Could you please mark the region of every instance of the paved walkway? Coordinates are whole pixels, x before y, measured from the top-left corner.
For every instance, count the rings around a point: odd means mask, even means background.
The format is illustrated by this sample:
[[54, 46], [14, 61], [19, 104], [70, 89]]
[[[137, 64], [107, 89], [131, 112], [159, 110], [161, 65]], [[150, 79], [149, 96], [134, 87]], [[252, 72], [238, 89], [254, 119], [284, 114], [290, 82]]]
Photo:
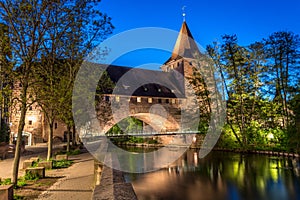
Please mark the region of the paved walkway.
[[71, 160], [74, 160], [74, 164], [70, 167], [66, 169], [53, 170], [47, 171], [46, 176], [66, 176], [60, 179], [52, 186], [46, 191], [41, 194], [38, 198], [40, 200], [56, 200], [60, 199], [67, 200], [82, 200], [91, 199], [93, 190], [94, 174], [94, 160], [92, 156], [88, 153], [84, 153], [76, 156], [70, 157]]
[[[70, 156], [69, 160], [74, 160], [74, 164], [70, 167], [65, 169], [49, 170], [46, 171], [46, 176], [64, 177], [60, 179], [46, 191], [41, 194], [37, 199], [48, 200], [84, 200], [92, 198], [94, 178], [94, 160], [92, 156], [88, 153], [84, 153], [74, 156]], [[31, 157], [37, 157], [46, 158], [46, 151], [47, 147], [44, 143], [39, 146], [31, 147], [26, 147], [27, 153], [28, 155], [23, 155], [20, 160], [19, 176], [24, 176], [24, 171], [22, 168], [23, 161], [28, 159]], [[12, 174], [13, 158], [9, 158], [4, 160], [0, 161], [0, 178], [11, 178]], [[55, 149], [59, 149], [62, 147], [58, 147]]]
[[[47, 144], [45, 143], [43, 143], [36, 146], [28, 147], [26, 147], [26, 152], [20, 157], [19, 170], [19, 176], [23, 176], [24, 174], [23, 165], [23, 161], [26, 160], [30, 159], [32, 157], [39, 157], [44, 159], [46, 158], [47, 150]], [[12, 178], [13, 160], [14, 160], [13, 155], [9, 155], [10, 158], [4, 159], [5, 160], [0, 160], [0, 178]], [[62, 145], [58, 146], [55, 146], [54, 149], [57, 150], [62, 149]]]

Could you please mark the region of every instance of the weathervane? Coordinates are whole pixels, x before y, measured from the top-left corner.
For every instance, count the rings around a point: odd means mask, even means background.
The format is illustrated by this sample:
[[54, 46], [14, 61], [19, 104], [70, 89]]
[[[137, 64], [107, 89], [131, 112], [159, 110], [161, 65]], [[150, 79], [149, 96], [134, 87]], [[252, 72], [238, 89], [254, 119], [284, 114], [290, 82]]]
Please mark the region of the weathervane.
[[182, 11], [183, 21], [185, 21], [186, 14], [185, 10], [186, 6], [185, 5], [182, 7]]

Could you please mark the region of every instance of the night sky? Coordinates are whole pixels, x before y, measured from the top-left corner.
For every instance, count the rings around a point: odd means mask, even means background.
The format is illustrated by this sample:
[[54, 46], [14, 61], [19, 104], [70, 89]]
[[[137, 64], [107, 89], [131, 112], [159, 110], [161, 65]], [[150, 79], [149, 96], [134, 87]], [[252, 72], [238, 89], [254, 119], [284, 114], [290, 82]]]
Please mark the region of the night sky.
[[[291, 31], [300, 35], [300, 0], [246, 0], [208, 0], [154, 0], [149, 1], [133, 0], [103, 0], [100, 5], [100, 10], [106, 13], [112, 18], [112, 22], [115, 27], [113, 35], [128, 30], [143, 27], [161, 27], [179, 31], [183, 20], [182, 13], [182, 7], [186, 6], [185, 10], [186, 14], [186, 21], [196, 41], [204, 47], [214, 41], [221, 41], [221, 36], [225, 34], [237, 34], [240, 45], [248, 45], [267, 37], [272, 33], [276, 31]], [[115, 64], [121, 65], [134, 66], [145, 64], [154, 61], [137, 61], [137, 56], [141, 60], [145, 58], [141, 53], [137, 55], [131, 55], [126, 58], [119, 59]], [[168, 55], [165, 53], [153, 62], [163, 63], [167, 59]], [[146, 52], [148, 56], [150, 52]]]

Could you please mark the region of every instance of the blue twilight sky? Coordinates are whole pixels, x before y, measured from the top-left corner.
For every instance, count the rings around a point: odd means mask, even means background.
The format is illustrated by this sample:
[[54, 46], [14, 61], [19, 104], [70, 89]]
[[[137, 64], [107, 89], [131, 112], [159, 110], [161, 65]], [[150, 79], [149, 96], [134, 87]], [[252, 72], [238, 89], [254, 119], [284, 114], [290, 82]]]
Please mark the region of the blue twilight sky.
[[[112, 22], [115, 27], [113, 35], [131, 29], [145, 27], [159, 27], [171, 29], [179, 31], [183, 20], [182, 13], [182, 8], [185, 4], [186, 20], [195, 40], [204, 47], [214, 41], [220, 41], [223, 34], [237, 34], [240, 45], [247, 45], [267, 37], [272, 33], [276, 31], [291, 31], [300, 35], [300, 0], [216, 0], [153, 0], [149, 1], [141, 0], [103, 0], [100, 5], [101, 11], [106, 13], [112, 18]], [[168, 57], [170, 53], [147, 50], [143, 52], [137, 52], [123, 56], [114, 62], [114, 64], [132, 66], [136, 66], [151, 63], [163, 63]], [[158, 67], [153, 65], [152, 69]], [[148, 58], [153, 56], [152, 60]]]

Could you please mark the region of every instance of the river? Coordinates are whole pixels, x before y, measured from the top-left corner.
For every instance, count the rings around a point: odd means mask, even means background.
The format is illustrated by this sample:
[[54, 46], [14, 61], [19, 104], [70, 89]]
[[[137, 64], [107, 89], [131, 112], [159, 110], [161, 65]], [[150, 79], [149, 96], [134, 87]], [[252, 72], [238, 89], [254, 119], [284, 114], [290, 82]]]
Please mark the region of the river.
[[298, 158], [288, 158], [268, 156], [252, 154], [241, 154], [212, 151], [209, 155], [202, 159], [198, 159], [198, 152], [195, 150], [188, 150], [182, 157], [172, 164], [167, 167], [157, 171], [141, 174], [125, 174], [126, 181], [132, 183], [138, 199], [147, 200], [153, 200], [160, 199], [173, 200], [177, 199], [184, 200], [238, 200], [242, 199], [257, 200], [261, 199], [274, 200], [285, 200], [300, 199], [300, 163]]

